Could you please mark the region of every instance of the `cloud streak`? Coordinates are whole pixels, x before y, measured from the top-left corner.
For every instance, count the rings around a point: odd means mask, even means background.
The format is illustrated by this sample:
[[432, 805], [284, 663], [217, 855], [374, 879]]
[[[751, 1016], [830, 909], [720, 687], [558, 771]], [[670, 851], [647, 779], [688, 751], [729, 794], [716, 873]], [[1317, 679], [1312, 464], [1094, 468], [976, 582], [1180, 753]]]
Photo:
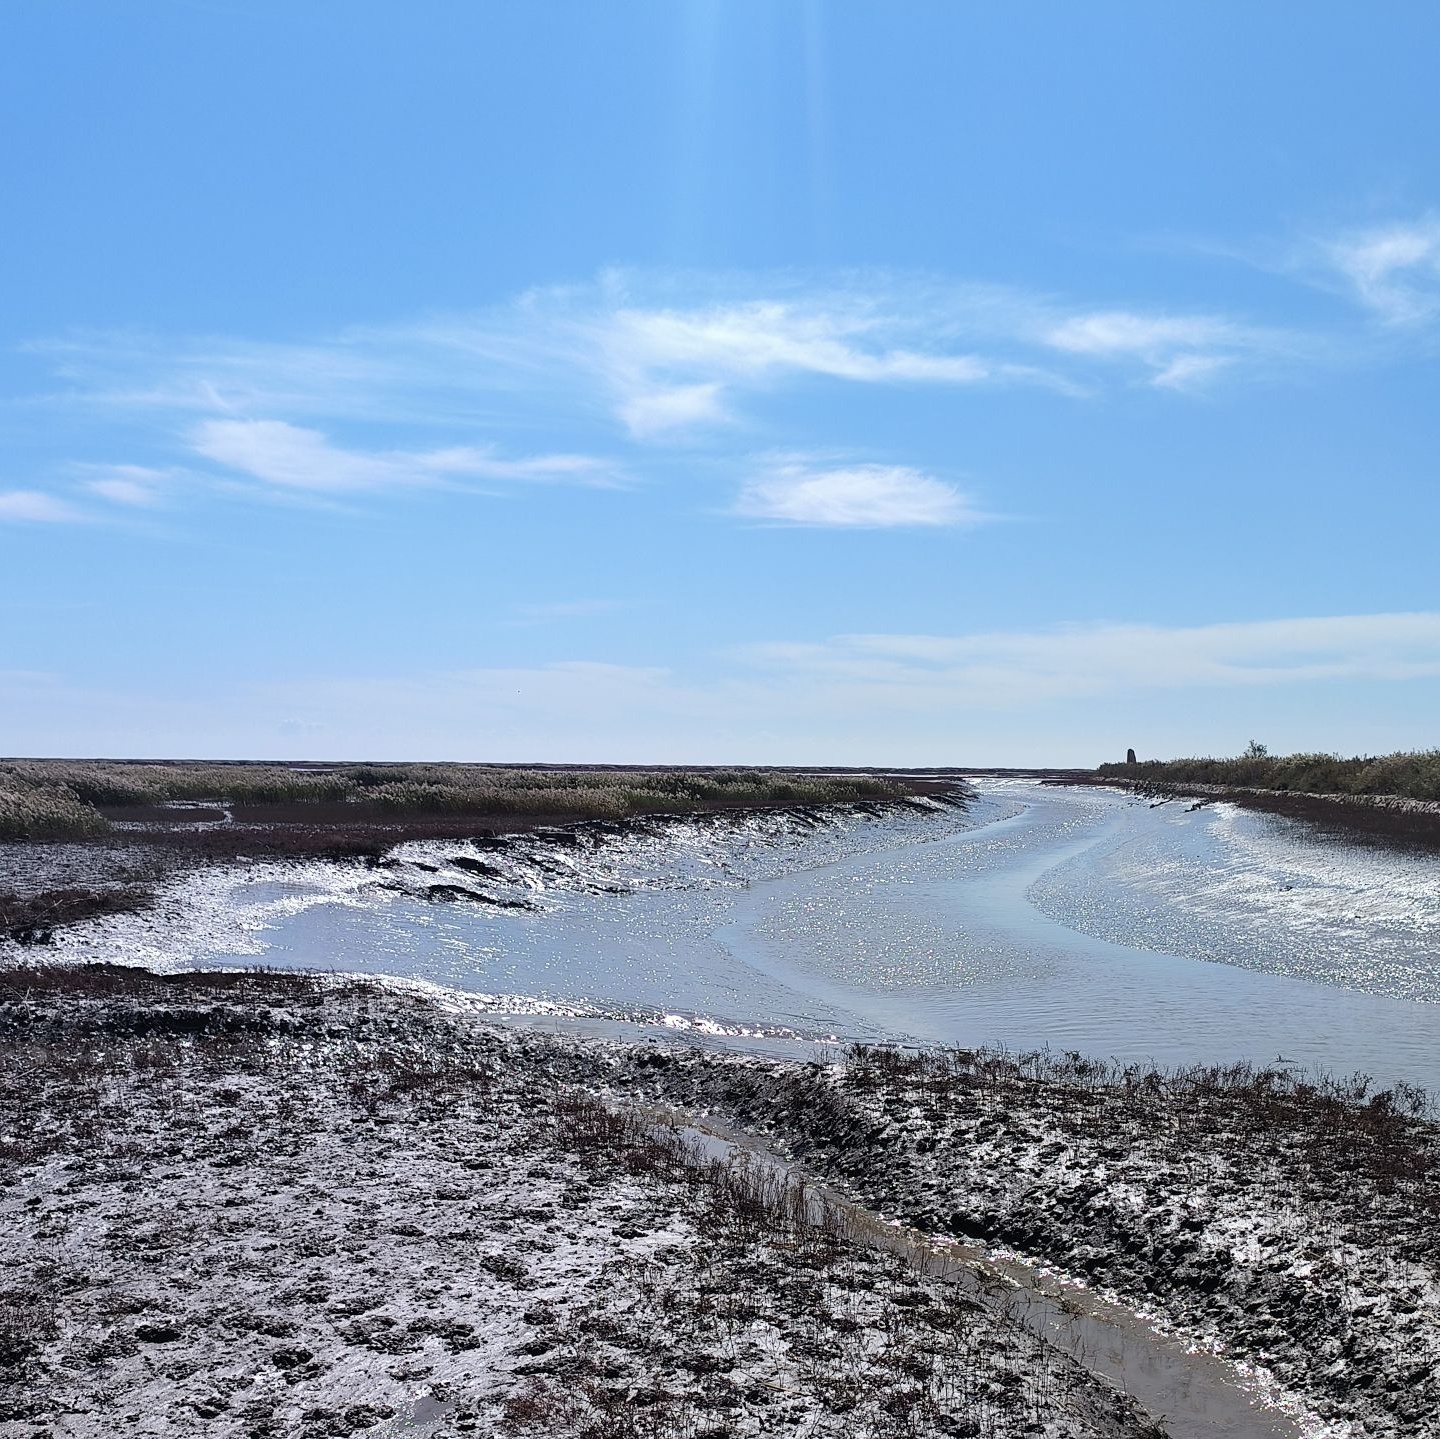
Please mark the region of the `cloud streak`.
[[1154, 380], [1168, 387], [1227, 368], [1301, 353], [1299, 337], [1227, 316], [1069, 303], [1034, 291], [890, 273], [727, 277], [611, 272], [592, 284], [537, 290], [483, 312], [446, 315], [385, 327], [357, 327], [303, 343], [85, 335], [33, 347], [66, 383], [62, 402], [142, 414], [281, 421], [321, 427], [339, 420], [452, 428], [553, 423], [558, 415], [646, 444], [746, 421], [746, 400], [793, 386], [971, 389], [983, 386], [1036, 386], [1078, 395], [1099, 393], [1113, 380]]
[[591, 457], [573, 454], [540, 455], [521, 459], [505, 459], [476, 447], [453, 447], [424, 451], [367, 452], [335, 446], [321, 431], [278, 420], [208, 420], [191, 429], [190, 446], [201, 457], [267, 485], [328, 495], [388, 489], [451, 484], [464, 480], [515, 483], [571, 483], [612, 486], [618, 482], [615, 468]]
[[[1317, 348], [1314, 338], [1220, 313], [1071, 302], [1035, 291], [887, 272], [717, 276], [614, 271], [586, 284], [535, 290], [486, 311], [347, 330], [293, 344], [239, 339], [78, 336], [32, 349], [51, 363], [64, 388], [47, 402], [86, 412], [144, 446], [85, 476], [86, 499], [103, 502], [97, 513], [153, 507], [242, 482], [273, 502], [538, 484], [621, 486], [638, 467], [701, 453], [733, 469], [760, 445], [821, 451], [836, 437], [814, 431], [816, 406], [776, 403], [783, 394], [840, 405], [855, 390], [929, 394], [1022, 386], [1092, 401], [1137, 385], [1165, 393], [1207, 390], [1239, 374], [1304, 362]], [[962, 493], [897, 456], [888, 464], [841, 462], [775, 469], [748, 479], [731, 513], [795, 525], [862, 528], [969, 524], [980, 518]], [[1440, 222], [1427, 221], [1336, 241], [1327, 261], [1377, 313], [1408, 322], [1440, 306]], [[7, 500], [7, 517], [76, 517], [76, 505], [41, 488], [44, 478]], [[548, 453], [535, 436], [565, 435], [566, 449]]]
[[166, 491], [178, 477], [175, 471], [137, 465], [105, 465], [83, 464], [74, 467], [80, 475], [85, 476], [84, 487], [86, 491], [112, 504], [130, 508], [149, 509], [161, 505]]
[[1351, 289], [1356, 298], [1383, 321], [1392, 326], [1416, 326], [1440, 317], [1440, 215], [1431, 214], [1412, 220], [1391, 222], [1323, 243], [1322, 253]]
[[1183, 627], [1130, 624], [1071, 625], [1034, 632], [1003, 632], [956, 636], [863, 634], [837, 637], [821, 644], [763, 644], [746, 649], [741, 656], [768, 671], [805, 680], [890, 694], [897, 702], [968, 708], [1003, 707], [1149, 689], [1247, 687], [1329, 680], [1405, 680], [1440, 676], [1440, 614], [1422, 612], [1275, 620]]
[[89, 518], [83, 511], [64, 499], [37, 490], [13, 490], [0, 493], [0, 523], [11, 522], [45, 524], [69, 524], [82, 522]]

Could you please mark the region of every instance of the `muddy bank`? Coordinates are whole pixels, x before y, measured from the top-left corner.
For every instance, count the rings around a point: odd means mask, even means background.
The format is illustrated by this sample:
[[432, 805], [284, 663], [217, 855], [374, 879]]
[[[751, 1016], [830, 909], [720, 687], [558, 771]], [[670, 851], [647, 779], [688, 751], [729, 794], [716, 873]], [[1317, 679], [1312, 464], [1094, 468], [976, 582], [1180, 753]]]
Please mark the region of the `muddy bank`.
[[154, 893], [143, 885], [96, 890], [85, 888], [46, 890], [26, 896], [0, 890], [0, 936], [25, 945], [48, 944], [57, 928], [98, 916], [136, 912], [154, 903]]
[[560, 1044], [486, 1027], [403, 991], [269, 974], [153, 976], [139, 970], [0, 971], [0, 1434], [265, 1436], [538, 1434], [566, 1436], [905, 1435], [1135, 1439], [1162, 1432], [1124, 1394], [1018, 1324], [1003, 1298], [970, 1297], [826, 1219], [804, 1193], [727, 1165], [704, 1166], [635, 1113], [599, 1101], [580, 1077], [590, 1070], [649, 1072], [645, 1052]]
[[1045, 783], [1123, 788], [1155, 802], [1223, 800], [1248, 809], [1302, 821], [1338, 838], [1359, 839], [1425, 851], [1440, 851], [1440, 802], [1416, 800], [1394, 795], [1313, 794], [1196, 783], [1137, 781], [1091, 775], [1083, 777], [1046, 778]]
[[202, 868], [291, 860], [318, 860], [382, 867], [393, 848], [412, 841], [455, 840], [480, 847], [501, 846], [518, 836], [549, 836], [558, 847], [702, 817], [721, 823], [766, 814], [813, 821], [829, 814], [877, 814], [907, 806], [965, 805], [971, 794], [957, 781], [904, 780], [909, 793], [898, 799], [813, 805], [700, 803], [677, 811], [609, 821], [552, 813], [394, 815], [356, 804], [309, 802], [280, 805], [227, 805], [214, 809], [188, 804], [163, 809], [122, 808], [106, 812], [123, 826], [99, 839], [0, 842], [0, 940], [43, 945], [58, 928], [90, 918], [146, 907], [162, 887]]
[[620, 1091], [660, 1092], [691, 1111], [711, 1110], [772, 1138], [807, 1166], [876, 1209], [934, 1233], [966, 1236], [1052, 1264], [1153, 1315], [1196, 1343], [1264, 1369], [1320, 1415], [1357, 1433], [1407, 1439], [1440, 1433], [1440, 1131], [1423, 1096], [1409, 1090], [1372, 1095], [1360, 1083], [1317, 1086], [1281, 1074], [1232, 1069], [1169, 1074], [1123, 1070], [1075, 1057], [881, 1051], [856, 1051], [844, 1064], [801, 1066], [687, 1055], [616, 1057], [609, 1081]]

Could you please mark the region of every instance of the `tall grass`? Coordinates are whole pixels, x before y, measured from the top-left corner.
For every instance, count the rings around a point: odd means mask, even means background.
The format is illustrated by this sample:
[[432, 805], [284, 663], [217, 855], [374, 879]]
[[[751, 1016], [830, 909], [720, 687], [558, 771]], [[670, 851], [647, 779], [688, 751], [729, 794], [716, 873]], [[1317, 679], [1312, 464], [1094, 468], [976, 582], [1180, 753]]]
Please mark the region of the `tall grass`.
[[77, 840], [97, 837], [109, 832], [111, 827], [106, 819], [64, 785], [29, 785], [0, 773], [0, 841], [37, 840]]
[[339, 765], [313, 771], [281, 765], [90, 762], [46, 760], [0, 762], [0, 838], [72, 838], [104, 833], [109, 826], [100, 809], [124, 810], [179, 801], [208, 801], [241, 806], [343, 805], [382, 815], [477, 815], [604, 819], [678, 810], [777, 805], [814, 805], [896, 799], [908, 792], [903, 785], [866, 775], [828, 777], [755, 770], [669, 771], [524, 769], [462, 764]]
[[1348, 758], [1322, 753], [1302, 753], [1285, 756], [1252, 753], [1232, 758], [1195, 758], [1142, 762], [1137, 764], [1109, 763], [1098, 766], [1097, 775], [1134, 781], [1247, 787], [1293, 793], [1369, 796], [1397, 796], [1422, 800], [1440, 800], [1440, 748], [1426, 751]]

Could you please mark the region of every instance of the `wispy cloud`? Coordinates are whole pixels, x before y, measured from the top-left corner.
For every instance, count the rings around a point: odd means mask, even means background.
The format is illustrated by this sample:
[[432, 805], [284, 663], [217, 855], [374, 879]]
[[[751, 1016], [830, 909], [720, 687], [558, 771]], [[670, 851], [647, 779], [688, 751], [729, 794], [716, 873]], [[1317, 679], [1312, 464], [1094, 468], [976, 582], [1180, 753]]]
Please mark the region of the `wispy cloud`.
[[1179, 390], [1197, 389], [1237, 362], [1232, 355], [1181, 353], [1166, 361], [1150, 378], [1149, 383], [1157, 388]]
[[772, 671], [809, 680], [884, 691], [902, 702], [985, 708], [1157, 688], [1220, 688], [1331, 680], [1399, 680], [1440, 676], [1440, 613], [1425, 612], [1258, 621], [1189, 627], [1124, 624], [1068, 625], [1049, 630], [961, 635], [849, 635], [816, 644], [767, 644], [746, 648], [744, 657]]
[[36, 490], [13, 490], [0, 493], [0, 522], [50, 523], [63, 524], [82, 522], [90, 518], [85, 512], [62, 498]]
[[690, 423], [711, 424], [734, 415], [733, 396], [806, 380], [889, 386], [972, 386], [985, 383], [1064, 383], [1035, 366], [1003, 355], [985, 356], [960, 342], [959, 314], [935, 313], [920, 302], [917, 286], [889, 279], [864, 284], [776, 284], [783, 294], [709, 302], [649, 303], [630, 295], [592, 315], [583, 329], [594, 345], [596, 363], [617, 398], [617, 412], [638, 439]]
[[822, 465], [798, 456], [773, 459], [764, 473], [745, 483], [734, 506], [736, 515], [803, 526], [853, 528], [932, 527], [980, 523], [983, 518], [961, 491], [931, 475], [907, 466], [874, 464]]
[[734, 377], [765, 377], [789, 373], [810, 374], [857, 382], [973, 383], [990, 377], [992, 367], [975, 355], [917, 350], [894, 344], [895, 333], [915, 328], [915, 317], [847, 297], [821, 294], [798, 300], [757, 300], [704, 307], [651, 309], [632, 307], [618, 309], [607, 321], [606, 343], [624, 363], [648, 370], [697, 371]]
[[453, 447], [424, 451], [367, 452], [335, 446], [322, 432], [282, 420], [206, 420], [190, 431], [190, 446], [202, 457], [264, 483], [292, 489], [334, 494], [450, 483], [462, 480], [557, 483], [562, 482], [609, 486], [617, 483], [617, 468], [585, 455], [555, 454], [508, 460], [474, 447]]
[[1234, 337], [1233, 327], [1225, 322], [1208, 317], [1175, 317], [1110, 310], [1073, 315], [1045, 332], [1045, 341], [1056, 348], [1082, 354], [1109, 356], [1134, 355], [1149, 357], [1173, 353], [1177, 350], [1196, 350], [1231, 342]]
[[293, 345], [255, 340], [82, 335], [33, 347], [67, 384], [56, 402], [95, 404], [133, 416], [153, 413], [321, 425], [336, 421], [461, 428], [605, 421], [631, 439], [657, 441], [742, 420], [745, 398], [797, 384], [916, 388], [1027, 385], [1083, 393], [1129, 366], [1172, 385], [1186, 373], [1186, 362], [1221, 357], [1230, 365], [1296, 351], [1295, 337], [1233, 317], [1072, 303], [1038, 292], [892, 273], [720, 277], [613, 272], [590, 284], [533, 291], [489, 310], [380, 327], [357, 327]]
[[[133, 447], [108, 466], [57, 466], [106, 511], [170, 505], [240, 483], [274, 503], [335, 504], [343, 497], [549, 483], [615, 486], [656, 457], [703, 452], [730, 470], [764, 444], [809, 450], [832, 446], [835, 435], [816, 432], [815, 407], [775, 405], [781, 392], [827, 393], [836, 405], [858, 388], [893, 393], [1023, 385], [1088, 398], [1140, 384], [1166, 391], [1199, 390], [1242, 370], [1303, 359], [1303, 338], [1227, 315], [1076, 303], [1014, 288], [883, 272], [721, 276], [612, 272], [587, 285], [536, 290], [487, 311], [343, 331], [294, 343], [205, 337], [77, 336], [36, 348], [65, 383], [42, 403], [82, 409]], [[963, 495], [940, 478], [903, 465], [844, 462], [773, 466], [744, 485], [735, 513], [799, 525], [873, 527], [970, 524], [979, 518]], [[1433, 256], [1420, 237], [1353, 244], [1342, 258], [1367, 293], [1397, 309]], [[33, 489], [10, 503], [12, 514], [75, 511], [70, 501]], [[567, 448], [552, 453], [539, 437], [559, 434]]]
[[712, 381], [697, 384], [664, 386], [649, 389], [639, 388], [619, 405], [619, 415], [633, 436], [646, 439], [696, 427], [726, 422], [731, 418], [724, 408], [721, 384]]
[[1416, 219], [1376, 226], [1322, 243], [1320, 251], [1351, 289], [1356, 298], [1384, 321], [1397, 326], [1425, 323], [1440, 315], [1440, 215], [1429, 214]]
[[146, 466], [124, 464], [108, 465], [83, 464], [73, 467], [84, 479], [84, 488], [90, 493], [114, 504], [134, 508], [152, 508], [162, 503], [165, 491], [177, 477], [176, 471]]
[[1187, 389], [1210, 379], [1222, 370], [1245, 359], [1271, 354], [1291, 343], [1274, 332], [1219, 317], [1203, 315], [1173, 315], [1115, 310], [1105, 310], [1071, 315], [1043, 332], [1046, 345], [1072, 354], [1110, 361], [1135, 361], [1148, 369], [1147, 381], [1159, 388]]

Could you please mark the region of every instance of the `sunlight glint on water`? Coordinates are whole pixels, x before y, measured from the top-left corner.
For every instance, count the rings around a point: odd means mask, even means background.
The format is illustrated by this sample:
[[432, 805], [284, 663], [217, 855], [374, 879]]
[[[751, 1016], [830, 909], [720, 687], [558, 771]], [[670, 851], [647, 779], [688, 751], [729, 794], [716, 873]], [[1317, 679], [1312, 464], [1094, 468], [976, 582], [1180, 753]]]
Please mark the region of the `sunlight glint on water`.
[[[63, 938], [74, 957], [139, 957], [177, 964], [245, 959], [419, 978], [491, 996], [497, 1008], [689, 1024], [737, 1032], [1059, 1047], [1160, 1062], [1276, 1058], [1440, 1086], [1440, 884], [1433, 859], [1315, 838], [1301, 826], [1220, 806], [1151, 805], [1115, 792], [992, 780], [966, 816], [949, 810], [797, 821], [770, 814], [734, 826], [709, 820], [653, 824], [564, 844], [525, 836], [497, 848], [435, 843], [405, 845], [378, 874], [335, 866], [269, 866], [238, 876], [192, 878], [167, 924], [122, 920]], [[435, 883], [535, 906], [526, 912], [424, 898]]]

